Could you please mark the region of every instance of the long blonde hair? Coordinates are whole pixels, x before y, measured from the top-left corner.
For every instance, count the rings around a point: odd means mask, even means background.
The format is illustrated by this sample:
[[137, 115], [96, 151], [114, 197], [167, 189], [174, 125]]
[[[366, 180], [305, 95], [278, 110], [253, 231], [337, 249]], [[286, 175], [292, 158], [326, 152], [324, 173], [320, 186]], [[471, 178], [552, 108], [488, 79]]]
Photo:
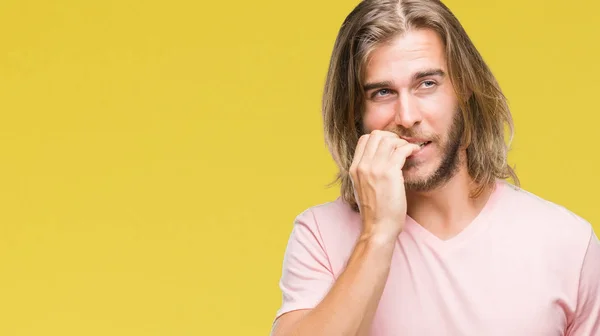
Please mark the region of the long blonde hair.
[[[507, 164], [507, 154], [514, 135], [513, 121], [507, 101], [491, 71], [455, 16], [443, 3], [437, 0], [364, 0], [357, 5], [344, 21], [335, 42], [325, 84], [322, 103], [325, 141], [339, 169], [336, 179], [331, 184], [341, 182], [341, 196], [354, 210], [358, 211], [349, 172], [357, 142], [361, 135], [364, 98], [362, 87], [364, 68], [370, 54], [377, 46], [412, 29], [430, 29], [436, 32], [444, 44], [449, 76], [457, 96], [465, 127], [461, 143], [467, 148], [467, 170], [476, 185], [471, 194], [474, 198], [498, 178], [502, 179], [511, 178], [517, 186], [519, 181], [515, 171]], [[505, 125], [508, 129], [509, 141], [505, 143]]]

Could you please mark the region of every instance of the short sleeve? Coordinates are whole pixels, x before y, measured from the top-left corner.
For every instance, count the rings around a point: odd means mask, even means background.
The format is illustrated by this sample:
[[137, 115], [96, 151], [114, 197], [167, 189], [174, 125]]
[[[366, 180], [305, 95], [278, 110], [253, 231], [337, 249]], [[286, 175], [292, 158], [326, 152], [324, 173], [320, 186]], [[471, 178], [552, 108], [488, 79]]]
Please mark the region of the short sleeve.
[[279, 284], [282, 294], [282, 304], [276, 315], [276, 319], [283, 314], [294, 310], [314, 308], [328, 292], [334, 282], [334, 278], [330, 263], [313, 212], [309, 209], [296, 217], [284, 256], [281, 278]]
[[567, 331], [567, 336], [600, 336], [600, 243], [597, 237], [592, 233], [588, 248], [582, 265], [575, 316]]

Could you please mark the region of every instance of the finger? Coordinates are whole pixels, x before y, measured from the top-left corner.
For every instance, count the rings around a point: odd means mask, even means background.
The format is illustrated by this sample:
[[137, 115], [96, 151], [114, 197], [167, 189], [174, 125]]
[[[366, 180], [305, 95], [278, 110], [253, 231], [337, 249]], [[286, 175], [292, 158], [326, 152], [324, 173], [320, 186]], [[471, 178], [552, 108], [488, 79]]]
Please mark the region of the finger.
[[366, 145], [364, 152], [362, 156], [361, 161], [367, 162], [371, 162], [379, 146], [379, 144], [382, 138], [387, 137], [399, 138], [397, 134], [387, 131], [374, 130], [376, 131], [371, 132], [368, 143]]
[[375, 167], [385, 167], [389, 165], [389, 161], [395, 149], [408, 143], [406, 140], [400, 138], [394, 137], [383, 137], [380, 141], [377, 149], [375, 154], [372, 159], [372, 165]]
[[402, 169], [408, 157], [415, 152], [420, 149], [419, 145], [409, 143], [405, 143], [407, 144], [401, 145], [396, 147], [393, 152], [389, 161], [391, 165], [398, 169]]
[[362, 158], [365, 148], [370, 136], [369, 134], [363, 134], [359, 139], [356, 146], [353, 158], [354, 163], [355, 162], [360, 161], [360, 158]]
[[365, 134], [360, 137], [357, 144], [354, 154], [353, 159], [353, 161], [348, 171], [352, 174], [351, 175], [355, 173], [358, 165], [363, 155], [365, 147], [368, 141], [370, 135], [369, 134]]

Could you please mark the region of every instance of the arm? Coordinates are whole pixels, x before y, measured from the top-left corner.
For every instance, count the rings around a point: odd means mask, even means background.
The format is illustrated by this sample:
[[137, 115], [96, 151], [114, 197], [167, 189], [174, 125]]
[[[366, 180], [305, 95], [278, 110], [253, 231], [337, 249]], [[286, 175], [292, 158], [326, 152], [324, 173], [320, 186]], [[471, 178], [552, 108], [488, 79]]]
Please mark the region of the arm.
[[577, 303], [574, 319], [567, 329], [566, 336], [600, 336], [600, 242], [592, 231], [592, 234], [585, 258], [583, 262], [580, 276]]
[[407, 158], [421, 147], [399, 138], [395, 133], [376, 130], [359, 138], [352, 165], [349, 170], [357, 203], [360, 209], [362, 232], [347, 263], [344, 271], [334, 284], [332, 269], [327, 269], [328, 261], [315, 220], [298, 221], [288, 247], [281, 286], [284, 292], [284, 305], [278, 315], [297, 309], [312, 309], [280, 316], [273, 329], [273, 336], [364, 335], [368, 333], [388, 276], [395, 242], [403, 227], [406, 216], [406, 199], [402, 169]]
[[387, 239], [378, 239], [374, 237], [360, 237], [344, 271], [321, 302], [313, 309], [309, 310], [295, 311], [282, 315], [275, 323], [272, 334], [273, 336], [330, 335], [367, 335], [388, 275], [395, 241]]

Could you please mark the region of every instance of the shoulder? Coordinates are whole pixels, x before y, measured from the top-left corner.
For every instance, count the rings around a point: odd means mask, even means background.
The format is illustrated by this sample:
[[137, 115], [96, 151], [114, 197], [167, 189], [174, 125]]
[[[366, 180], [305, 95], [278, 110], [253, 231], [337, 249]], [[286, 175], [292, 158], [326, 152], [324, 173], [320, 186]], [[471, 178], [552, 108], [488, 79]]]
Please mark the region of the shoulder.
[[547, 229], [562, 230], [567, 230], [579, 233], [589, 234], [592, 225], [580, 216], [564, 206], [543, 198], [525, 189], [517, 187], [509, 183], [505, 183], [504, 188], [504, 196], [502, 201], [507, 208], [506, 210], [510, 209], [515, 216], [531, 222], [543, 224]]
[[349, 205], [343, 201], [341, 197], [339, 197], [332, 201], [312, 206], [305, 209], [297, 216], [296, 221], [309, 222], [313, 228], [326, 232], [351, 229], [359, 218], [359, 214], [351, 209]]
[[582, 258], [591, 238], [594, 233], [591, 224], [579, 215], [561, 205], [541, 197], [525, 189], [516, 187], [508, 183], [504, 183], [501, 200], [496, 212], [496, 216], [500, 221], [500, 226], [506, 225], [517, 235], [532, 243], [539, 243], [560, 253], [566, 253], [578, 259]]
[[360, 215], [339, 197], [332, 201], [308, 207], [297, 216], [294, 223], [294, 230], [300, 233], [301, 231], [310, 232], [310, 234], [304, 234], [304, 238], [317, 241], [331, 263], [333, 273], [338, 273], [342, 269], [345, 262], [351, 253], [357, 239], [360, 234], [361, 226]]

